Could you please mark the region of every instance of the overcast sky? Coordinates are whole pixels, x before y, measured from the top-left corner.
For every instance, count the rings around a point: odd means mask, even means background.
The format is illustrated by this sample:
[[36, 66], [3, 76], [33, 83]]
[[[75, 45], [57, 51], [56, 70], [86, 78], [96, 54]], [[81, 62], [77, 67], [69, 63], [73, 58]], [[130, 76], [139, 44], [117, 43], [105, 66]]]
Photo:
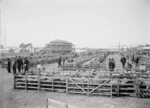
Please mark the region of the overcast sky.
[[6, 36], [6, 45], [11, 46], [15, 45], [16, 46], [23, 42], [26, 43], [33, 43], [34, 46], [43, 46], [53, 40], [57, 39], [61, 39], [66, 40], [73, 43], [78, 47], [90, 47], [101, 48], [99, 47], [105, 48], [114, 45], [118, 45], [119, 41], [123, 44], [128, 44], [126, 45], [135, 44], [143, 44], [150, 43], [150, 29], [148, 29], [148, 23], [150, 26], [150, 22], [148, 20], [148, 16], [150, 12], [150, 0], [1, 0], [1, 32], [2, 30], [1, 37], [1, 43], [5, 45], [5, 34]]

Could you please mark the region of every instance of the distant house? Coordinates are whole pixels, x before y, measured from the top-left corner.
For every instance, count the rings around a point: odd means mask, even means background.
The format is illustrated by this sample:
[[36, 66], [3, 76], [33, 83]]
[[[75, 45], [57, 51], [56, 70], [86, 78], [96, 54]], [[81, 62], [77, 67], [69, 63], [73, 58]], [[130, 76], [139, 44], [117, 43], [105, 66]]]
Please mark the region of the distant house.
[[45, 48], [43, 47], [35, 47], [34, 50], [34, 52], [40, 52]]
[[88, 52], [84, 49], [76, 49], [75, 52], [77, 53], [79, 53]]
[[137, 48], [137, 53], [141, 54], [150, 55], [150, 46], [141, 46]]
[[9, 51], [9, 49], [0, 49], [0, 54], [8, 53]]
[[52, 41], [46, 45], [45, 49], [46, 53], [62, 54], [64, 54], [72, 52], [74, 48], [73, 46], [74, 46], [72, 43], [64, 40], [60, 40], [59, 39]]
[[23, 53], [27, 53], [32, 52], [32, 49], [33, 47], [31, 43], [27, 44], [22, 43], [21, 45], [20, 43], [19, 49], [20, 47], [20, 51], [19, 52]]

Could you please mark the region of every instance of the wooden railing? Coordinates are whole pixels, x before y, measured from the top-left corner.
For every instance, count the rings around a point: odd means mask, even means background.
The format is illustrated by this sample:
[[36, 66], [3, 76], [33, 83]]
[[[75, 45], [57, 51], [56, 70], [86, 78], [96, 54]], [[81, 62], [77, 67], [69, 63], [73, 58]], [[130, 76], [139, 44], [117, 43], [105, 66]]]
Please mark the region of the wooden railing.
[[83, 94], [88, 96], [93, 95], [98, 95], [96, 96], [102, 95], [117, 96], [125, 95], [141, 97], [149, 97], [150, 95], [150, 80], [148, 77], [147, 79], [143, 78], [139, 78], [132, 76], [124, 77], [116, 76], [112, 75], [112, 77], [109, 77], [109, 73], [108, 72], [108, 77], [94, 78], [86, 77], [88, 78], [80, 78], [74, 77], [76, 78], [70, 77], [62, 77], [35, 75], [14, 75], [14, 89], [34, 90], [41, 90], [55, 92], [62, 92], [68, 94], [73, 94], [71, 93], [78, 94]]

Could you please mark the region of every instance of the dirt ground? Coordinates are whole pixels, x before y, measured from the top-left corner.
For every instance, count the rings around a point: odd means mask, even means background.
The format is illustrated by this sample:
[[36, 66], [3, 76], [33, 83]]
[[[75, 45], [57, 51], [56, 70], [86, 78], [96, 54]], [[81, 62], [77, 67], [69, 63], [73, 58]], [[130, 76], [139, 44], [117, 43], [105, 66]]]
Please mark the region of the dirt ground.
[[[64, 93], [56, 93], [41, 91], [35, 91], [27, 90], [29, 91], [23, 90], [14, 90], [13, 87], [13, 75], [8, 73], [7, 73], [6, 69], [4, 69], [0, 68], [0, 108], [46, 108], [46, 99], [49, 98], [53, 99], [69, 104], [78, 108], [150, 108], [150, 99], [144, 99], [132, 97], [116, 97], [110, 98], [112, 97], [96, 96], [90, 96], [88, 97], [84, 95], [73, 95], [71, 94], [67, 95]], [[120, 57], [117, 55], [113, 55], [115, 56], [110, 56], [110, 58], [114, 58], [116, 62], [116, 67], [117, 69], [121, 69], [121, 65], [119, 61]], [[57, 64], [53, 64], [51, 65], [47, 65], [46, 68], [52, 71], [54, 67], [54, 71], [58, 70], [57, 69]]]

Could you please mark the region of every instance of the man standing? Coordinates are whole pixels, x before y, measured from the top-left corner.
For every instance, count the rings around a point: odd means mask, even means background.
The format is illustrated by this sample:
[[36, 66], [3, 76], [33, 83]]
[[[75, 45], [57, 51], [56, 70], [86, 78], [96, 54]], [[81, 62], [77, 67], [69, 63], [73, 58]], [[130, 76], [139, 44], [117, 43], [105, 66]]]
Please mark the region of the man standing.
[[115, 62], [113, 58], [112, 60], [112, 71], [114, 71], [115, 67]]
[[24, 70], [25, 72], [28, 71], [29, 67], [29, 63], [28, 58], [25, 58], [24, 63]]
[[18, 69], [19, 74], [20, 73], [23, 65], [23, 62], [20, 56], [19, 57], [18, 61], [17, 59]]
[[16, 74], [17, 62], [16, 58], [15, 57], [13, 64], [13, 73]]
[[61, 64], [62, 59], [60, 55], [60, 58], [58, 60], [58, 68], [63, 66]]
[[123, 55], [120, 60], [121, 64], [122, 62], [123, 69], [125, 69], [126, 59], [124, 55]]
[[140, 56], [136, 56], [138, 57], [135, 59], [136, 66], [138, 66], [140, 58]]
[[7, 67], [8, 73], [11, 73], [11, 62], [9, 58], [8, 59]]
[[132, 64], [128, 61], [127, 60], [126, 67], [127, 72], [132, 70]]
[[109, 71], [112, 71], [112, 61], [113, 60], [109, 59]]
[[134, 53], [132, 56], [132, 63], [134, 63], [135, 62]]

